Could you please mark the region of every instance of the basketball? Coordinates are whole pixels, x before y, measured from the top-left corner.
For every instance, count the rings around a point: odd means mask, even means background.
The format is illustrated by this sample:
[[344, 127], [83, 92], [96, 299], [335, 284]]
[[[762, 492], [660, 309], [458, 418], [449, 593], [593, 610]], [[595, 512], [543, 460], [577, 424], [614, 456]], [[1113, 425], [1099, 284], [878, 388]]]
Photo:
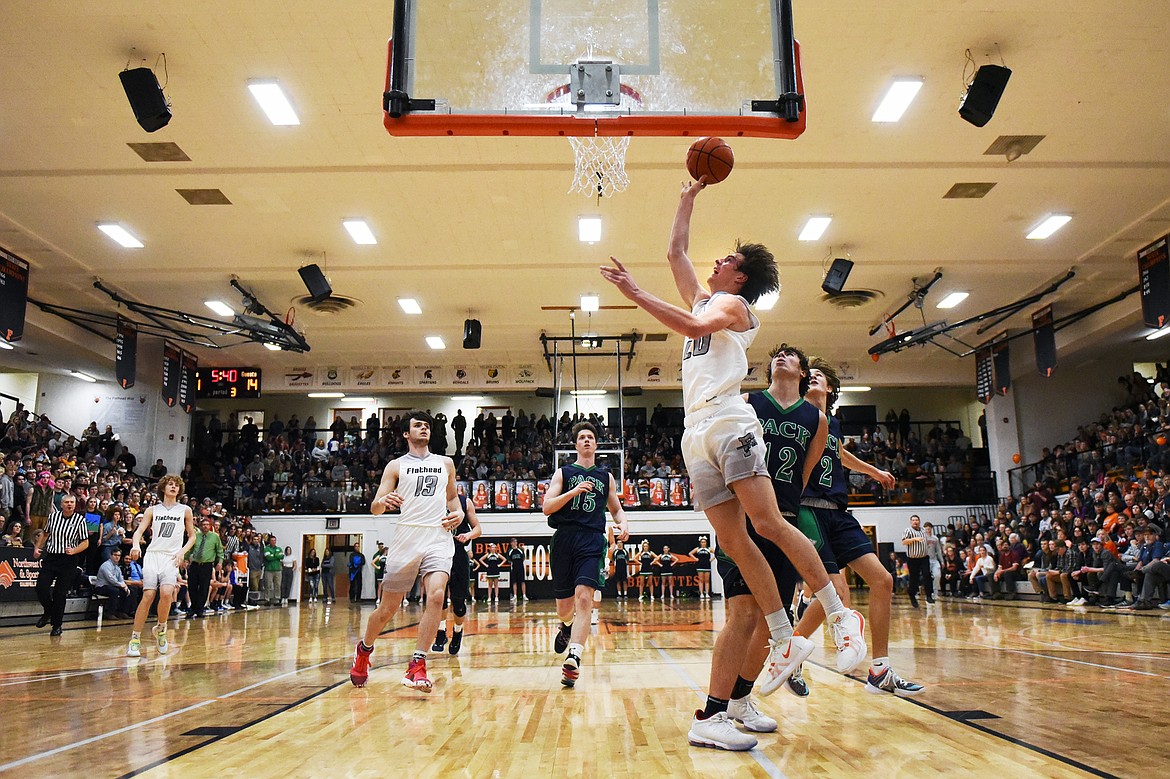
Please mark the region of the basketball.
[[686, 161], [688, 171], [691, 177], [698, 182], [703, 176], [707, 176], [707, 183], [718, 183], [727, 178], [733, 168], [734, 156], [731, 147], [720, 137], [707, 137], [696, 140], [689, 148]]

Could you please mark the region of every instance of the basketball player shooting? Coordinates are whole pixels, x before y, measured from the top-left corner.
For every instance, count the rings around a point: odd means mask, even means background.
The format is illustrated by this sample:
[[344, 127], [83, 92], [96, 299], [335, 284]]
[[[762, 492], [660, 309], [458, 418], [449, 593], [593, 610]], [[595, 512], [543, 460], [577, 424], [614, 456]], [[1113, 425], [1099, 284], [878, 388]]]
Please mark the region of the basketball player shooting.
[[426, 652], [435, 640], [454, 555], [453, 529], [460, 525], [464, 517], [456, 489], [455, 470], [451, 458], [430, 453], [431, 416], [417, 410], [406, 417], [404, 435], [408, 444], [408, 453], [388, 463], [371, 506], [371, 513], [378, 517], [388, 511], [401, 512], [387, 547], [385, 572], [380, 603], [368, 619], [363, 639], [357, 643], [350, 678], [354, 686], [363, 687], [367, 684], [374, 643], [397, 610], [417, 577], [421, 576], [427, 603], [418, 627], [416, 646], [402, 685], [428, 694], [433, 686], [426, 669]]
[[[668, 248], [668, 261], [678, 292], [690, 310], [670, 304], [639, 288], [629, 271], [614, 257], [612, 267], [602, 266], [600, 274], [628, 298], [663, 324], [683, 336], [682, 379], [686, 418], [681, 450], [694, 488], [696, 506], [704, 511], [717, 536], [718, 544], [738, 565], [765, 618], [772, 641], [767, 664], [784, 677], [811, 652], [811, 642], [792, 644], [793, 628], [783, 608], [775, 578], [760, 549], [748, 536], [744, 512], [751, 516], [757, 532], [777, 545], [815, 591], [835, 629], [839, 652], [866, 654], [860, 615], [844, 607], [810, 541], [781, 517], [764, 459], [762, 426], [751, 407], [741, 398], [740, 384], [748, 369], [746, 351], [758, 333], [760, 324], [749, 308], [762, 294], [780, 289], [775, 257], [763, 245], [738, 243], [734, 251], [715, 261], [705, 289], [688, 255], [690, 224], [696, 197], [707, 184], [705, 178], [683, 185]], [[740, 751], [755, 748], [756, 738], [738, 731], [726, 713], [744, 648], [719, 635], [713, 654], [711, 684], [706, 709], [696, 712], [688, 738], [692, 744]]]

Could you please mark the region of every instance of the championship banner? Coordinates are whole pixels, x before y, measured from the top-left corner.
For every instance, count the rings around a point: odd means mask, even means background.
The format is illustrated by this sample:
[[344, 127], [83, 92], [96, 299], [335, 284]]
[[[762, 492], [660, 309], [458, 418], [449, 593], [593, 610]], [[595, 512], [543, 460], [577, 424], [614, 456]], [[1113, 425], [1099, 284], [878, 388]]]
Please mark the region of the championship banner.
[[355, 366], [350, 368], [349, 373], [349, 386], [360, 388], [371, 388], [375, 386], [377, 379], [378, 368], [371, 366]]
[[413, 368], [405, 367], [383, 367], [381, 383], [382, 387], [402, 387], [414, 385], [414, 373]]
[[29, 264], [22, 259], [0, 248], [0, 337], [9, 342], [16, 342], [22, 338], [26, 314], [29, 279]]
[[432, 387], [440, 385], [441, 371], [441, 366], [415, 366], [414, 370], [417, 386], [424, 387]]
[[747, 373], [744, 378], [744, 383], [761, 386], [765, 384], [765, 379], [766, 373], [764, 364], [757, 363], [749, 365]]
[[483, 368], [483, 384], [488, 387], [499, 387], [503, 385], [506, 371], [503, 365], [490, 365]]
[[664, 381], [664, 376], [666, 372], [663, 366], [657, 364], [646, 367], [642, 380], [642, 384], [660, 384]]
[[854, 382], [858, 381], [858, 369], [855, 364], [848, 362], [838, 362], [836, 366], [838, 378], [841, 382]]
[[1009, 344], [1004, 340], [1003, 342], [993, 344], [991, 348], [993, 357], [994, 379], [993, 385], [996, 392], [1001, 395], [1006, 395], [1011, 385]]
[[162, 376], [161, 390], [163, 402], [169, 407], [174, 407], [179, 398], [180, 376], [182, 371], [181, 360], [181, 352], [178, 347], [164, 340], [163, 347]]
[[287, 370], [284, 374], [284, 382], [286, 388], [310, 388], [314, 386], [315, 378], [315, 374], [313, 369], [305, 367], [295, 367]]
[[472, 369], [465, 365], [456, 366], [450, 370], [450, 385], [458, 387], [469, 387], [472, 383]]
[[197, 379], [198, 363], [197, 358], [192, 354], [182, 351], [181, 356], [182, 368], [179, 385], [178, 400], [181, 407], [189, 414], [195, 409], [195, 392]]
[[135, 386], [136, 376], [137, 328], [133, 323], [119, 316], [117, 322], [115, 345], [115, 358], [116, 380], [124, 390]]
[[1032, 318], [1037, 369], [1043, 377], [1051, 377], [1057, 364], [1057, 357], [1052, 306], [1049, 305], [1034, 314]]
[[1138, 259], [1140, 294], [1144, 324], [1149, 327], [1160, 329], [1170, 323], [1170, 253], [1168, 243], [1170, 236], [1167, 236], [1138, 251]]
[[320, 384], [320, 388], [338, 388], [343, 386], [344, 382], [341, 368], [336, 366], [326, 367], [321, 369]]
[[976, 351], [976, 391], [978, 400], [986, 405], [994, 395], [993, 381], [994, 371], [991, 347], [987, 346]]
[[512, 373], [513, 379], [513, 384], [517, 386], [535, 386], [537, 382], [537, 378], [536, 369], [534, 364], [523, 364], [515, 366]]

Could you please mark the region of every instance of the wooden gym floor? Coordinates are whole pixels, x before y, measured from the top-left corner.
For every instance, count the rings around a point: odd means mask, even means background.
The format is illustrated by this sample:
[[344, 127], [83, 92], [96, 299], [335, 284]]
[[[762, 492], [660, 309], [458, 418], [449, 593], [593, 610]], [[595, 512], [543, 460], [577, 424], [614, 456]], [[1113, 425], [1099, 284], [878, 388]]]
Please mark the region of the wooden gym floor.
[[461, 655], [430, 656], [428, 666], [437, 689], [428, 696], [399, 686], [412, 647], [420, 609], [416, 605], [401, 611], [377, 645], [369, 687], [358, 691], [347, 682], [351, 652], [368, 607], [311, 604], [170, 623], [171, 654], [161, 658], [145, 634], [142, 659], [124, 658], [127, 623], [71, 623], [59, 640], [31, 627], [2, 628], [0, 772], [18, 776], [248, 776], [585, 777], [732, 776], [739, 777], [1008, 775], [1012, 777], [1149, 776], [1165, 766], [1166, 701], [1170, 691], [1170, 623], [1161, 612], [1137, 614], [950, 601], [915, 612], [902, 597], [894, 606], [891, 657], [896, 671], [928, 688], [913, 700], [865, 694], [862, 682], [825, 669], [832, 660], [819, 649], [806, 673], [813, 695], [803, 702], [781, 691], [759, 704], [780, 722], [779, 733], [762, 735], [755, 751], [736, 754], [690, 747], [685, 740], [691, 713], [703, 700], [715, 631], [722, 624], [723, 603], [605, 603], [576, 690], [561, 689], [552, 643], [555, 619], [549, 602], [474, 608]]

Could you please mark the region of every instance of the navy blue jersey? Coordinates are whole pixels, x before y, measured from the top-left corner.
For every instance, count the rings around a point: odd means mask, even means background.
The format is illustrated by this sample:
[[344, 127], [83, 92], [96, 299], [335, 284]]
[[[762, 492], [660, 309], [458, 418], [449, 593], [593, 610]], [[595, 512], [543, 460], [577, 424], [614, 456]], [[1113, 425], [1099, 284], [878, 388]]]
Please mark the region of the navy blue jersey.
[[548, 517], [549, 526], [555, 528], [573, 528], [605, 533], [605, 513], [607, 509], [610, 483], [610, 475], [607, 469], [599, 465], [587, 468], [574, 463], [561, 467], [562, 494], [571, 490], [578, 484], [586, 480], [593, 482], [594, 487], [592, 491], [574, 496], [568, 503]]
[[804, 492], [804, 497], [831, 501], [839, 507], [844, 509], [848, 504], [848, 490], [844, 469], [840, 456], [840, 422], [835, 418], [830, 416], [828, 438], [822, 458], [814, 469]]
[[464, 494], [458, 496], [464, 514], [464, 518], [460, 525], [452, 531], [453, 535], [459, 535], [469, 533], [473, 530], [469, 519], [467, 516], [467, 498]]
[[612, 558], [615, 568], [615, 572], [627, 570], [626, 569], [629, 558], [629, 551], [624, 547], [619, 548], [615, 548], [612, 554]]
[[799, 511], [803, 484], [804, 467], [809, 448], [819, 426], [820, 412], [816, 407], [802, 399], [785, 410], [767, 390], [749, 393], [748, 400], [759, 419], [763, 428], [767, 465], [780, 510], [793, 515]]

